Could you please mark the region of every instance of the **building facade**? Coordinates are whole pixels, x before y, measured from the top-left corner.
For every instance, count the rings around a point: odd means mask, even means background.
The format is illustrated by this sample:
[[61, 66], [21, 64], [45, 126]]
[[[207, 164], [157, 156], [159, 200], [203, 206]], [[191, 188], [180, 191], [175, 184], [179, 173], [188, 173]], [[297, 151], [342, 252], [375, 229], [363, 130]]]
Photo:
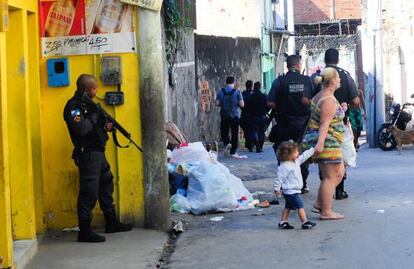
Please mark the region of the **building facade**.
[[404, 0], [396, 2], [387, 0], [377, 1], [373, 1], [363, 0], [363, 23], [361, 28], [361, 32], [363, 49], [364, 72], [366, 80], [366, 87], [367, 91], [366, 96], [369, 112], [372, 116], [369, 122], [370, 129], [376, 130], [370, 134], [369, 143], [371, 147], [376, 147], [376, 134], [382, 124], [386, 119], [386, 115], [390, 108], [390, 104], [393, 102], [401, 103], [412, 102], [411, 94], [414, 94], [414, 80], [408, 73], [413, 64], [414, 56], [413, 44], [414, 40], [414, 6], [413, 2]]

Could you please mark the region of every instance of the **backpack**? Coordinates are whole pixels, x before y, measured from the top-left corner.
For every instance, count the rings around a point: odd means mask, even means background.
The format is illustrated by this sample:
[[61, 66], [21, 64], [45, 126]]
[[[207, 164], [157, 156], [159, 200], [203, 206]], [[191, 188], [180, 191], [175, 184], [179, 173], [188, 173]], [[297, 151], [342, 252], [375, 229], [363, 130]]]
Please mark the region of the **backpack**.
[[225, 119], [233, 119], [234, 117], [232, 101], [232, 99], [233, 93], [237, 90], [233, 89], [229, 94], [223, 87], [222, 91], [224, 96], [223, 97], [222, 105], [221, 110], [221, 117]]

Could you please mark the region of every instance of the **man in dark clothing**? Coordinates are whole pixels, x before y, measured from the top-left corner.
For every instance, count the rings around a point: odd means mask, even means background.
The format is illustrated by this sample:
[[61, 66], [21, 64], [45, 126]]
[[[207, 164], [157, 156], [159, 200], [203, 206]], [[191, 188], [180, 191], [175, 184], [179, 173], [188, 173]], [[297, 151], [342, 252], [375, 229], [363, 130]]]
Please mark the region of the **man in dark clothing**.
[[269, 109], [267, 105], [267, 99], [265, 94], [261, 92], [261, 82], [255, 82], [254, 85], [253, 93], [245, 99], [245, 111], [248, 115], [249, 123], [249, 130], [248, 137], [251, 142], [256, 148], [257, 153], [263, 152], [263, 146], [265, 138], [266, 115]]
[[108, 121], [97, 105], [92, 100], [96, 95], [98, 89], [96, 79], [90, 75], [82, 74], [77, 81], [77, 89], [74, 96], [67, 102], [64, 111], [64, 119], [67, 125], [74, 148], [72, 156], [78, 168], [80, 177], [80, 188], [78, 198], [77, 206], [79, 225], [78, 242], [104, 242], [106, 238], [91, 231], [92, 211], [98, 200], [105, 217], [106, 225], [105, 233], [110, 233], [128, 231], [132, 230], [132, 225], [120, 223], [116, 218], [112, 195], [114, 187], [113, 184], [113, 176], [110, 170], [109, 164], [105, 156], [105, 148], [108, 137], [107, 132], [112, 130], [113, 124]]
[[[216, 98], [216, 105], [221, 107], [220, 113], [221, 117], [220, 130], [221, 128], [221, 137], [225, 147], [225, 156], [230, 156], [235, 158], [239, 157], [236, 152], [238, 144], [238, 137], [240, 118], [241, 114], [241, 110], [244, 106], [244, 101], [242, 95], [240, 91], [234, 88], [235, 84], [235, 78], [231, 76], [226, 78], [226, 87], [218, 91]], [[231, 139], [229, 139], [229, 131], [231, 131]]]
[[[297, 143], [301, 143], [310, 115], [310, 100], [312, 96], [313, 87], [309, 77], [301, 74], [301, 60], [299, 55], [291, 55], [287, 57], [287, 67], [289, 71], [284, 75], [277, 78], [273, 83], [270, 91], [267, 97], [269, 107], [277, 111], [276, 124], [272, 129], [271, 133], [273, 137], [268, 137], [274, 143], [273, 147], [276, 153], [278, 147], [283, 141], [292, 140]], [[304, 183], [302, 193], [309, 192], [306, 181], [309, 174], [308, 167], [308, 163], [304, 163], [301, 167], [301, 171]]]
[[[345, 103], [347, 107], [358, 107], [360, 102], [358, 95], [358, 91], [355, 82], [351, 76], [349, 72], [337, 66], [339, 62], [339, 51], [333, 48], [329, 48], [325, 53], [325, 60], [326, 67], [331, 67], [336, 69], [340, 77], [340, 88], [335, 91], [334, 96], [343, 107]], [[344, 181], [347, 177], [346, 172], [341, 182], [336, 188], [335, 199], [340, 200], [348, 198], [348, 193], [344, 189]], [[344, 123], [347, 124], [348, 120], [349, 111], [347, 111], [344, 119]], [[314, 94], [315, 95], [321, 90], [321, 86], [316, 86]], [[316, 73], [311, 76], [315, 78]]]
[[[249, 131], [249, 120], [248, 115], [246, 111], [246, 108], [242, 108], [241, 111], [240, 126], [243, 131], [244, 136], [245, 140], [245, 148], [246, 148], [251, 152], [253, 146], [249, 139], [248, 135]], [[253, 85], [253, 81], [251, 80], [247, 80], [245, 84], [246, 88], [246, 89], [242, 92], [243, 100], [245, 100], [252, 94], [253, 90], [252, 91]]]

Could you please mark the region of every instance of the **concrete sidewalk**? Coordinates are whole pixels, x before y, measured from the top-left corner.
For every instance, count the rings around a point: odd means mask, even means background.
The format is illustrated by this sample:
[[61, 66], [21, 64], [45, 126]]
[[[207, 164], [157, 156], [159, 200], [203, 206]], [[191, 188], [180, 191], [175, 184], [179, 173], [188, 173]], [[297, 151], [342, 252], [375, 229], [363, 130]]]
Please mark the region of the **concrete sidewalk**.
[[30, 263], [25, 267], [32, 269], [43, 269], [47, 268], [54, 269], [107, 269], [119, 268], [126, 269], [155, 268], [163, 250], [164, 245], [168, 239], [168, 234], [151, 230], [135, 229], [129, 232], [110, 234], [103, 234], [106, 238], [106, 242], [102, 243], [78, 243], [76, 240], [77, 236], [76, 232], [49, 232], [40, 243], [38, 252]]

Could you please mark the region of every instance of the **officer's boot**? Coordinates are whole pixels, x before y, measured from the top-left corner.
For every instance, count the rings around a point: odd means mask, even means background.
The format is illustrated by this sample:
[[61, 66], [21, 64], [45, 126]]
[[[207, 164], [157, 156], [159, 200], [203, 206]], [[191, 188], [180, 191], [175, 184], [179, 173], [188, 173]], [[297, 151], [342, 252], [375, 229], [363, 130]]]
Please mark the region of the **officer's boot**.
[[348, 194], [347, 193], [344, 189], [344, 180], [342, 180], [340, 184], [336, 187], [335, 195], [335, 199], [338, 200], [342, 200], [348, 198]]
[[111, 233], [122, 232], [131, 231], [133, 227], [133, 225], [131, 224], [126, 224], [122, 223], [116, 218], [115, 213], [104, 213], [106, 224], [105, 234], [106, 233]]
[[92, 231], [90, 223], [90, 221], [79, 221], [79, 228], [80, 230], [78, 234], [78, 241], [81, 242], [97, 243], [101, 242], [105, 242], [106, 238]]
[[261, 146], [261, 142], [260, 144], [259, 140], [256, 140], [255, 142], [256, 148], [256, 152], [259, 153], [263, 152], [263, 150]]

